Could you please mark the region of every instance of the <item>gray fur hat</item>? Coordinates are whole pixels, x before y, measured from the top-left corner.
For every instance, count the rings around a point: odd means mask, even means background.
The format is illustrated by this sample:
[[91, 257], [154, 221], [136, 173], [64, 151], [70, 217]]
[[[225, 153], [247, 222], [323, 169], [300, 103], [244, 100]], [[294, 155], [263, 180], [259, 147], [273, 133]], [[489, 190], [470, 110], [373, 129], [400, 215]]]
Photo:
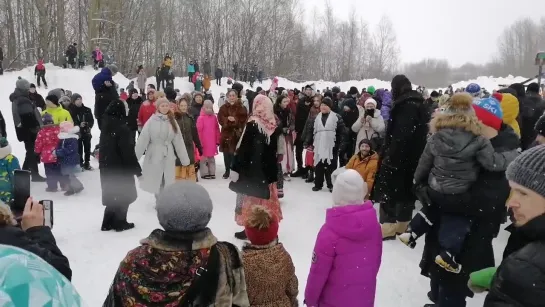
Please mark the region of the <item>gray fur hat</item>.
[[211, 217], [213, 209], [212, 201], [209, 194], [205, 188], [195, 182], [187, 181], [180, 181], [168, 186], [159, 194], [156, 207], [158, 219], [160, 224], [166, 231], [179, 232], [196, 232], [206, 229]]
[[48, 96], [51, 95], [58, 96], [56, 97], [60, 100], [63, 95], [63, 90], [60, 88], [55, 88], [57, 89], [50, 90], [48, 94]]
[[545, 197], [545, 145], [540, 145], [527, 150], [515, 159], [508, 167], [506, 171], [506, 176], [508, 180], [512, 181]]

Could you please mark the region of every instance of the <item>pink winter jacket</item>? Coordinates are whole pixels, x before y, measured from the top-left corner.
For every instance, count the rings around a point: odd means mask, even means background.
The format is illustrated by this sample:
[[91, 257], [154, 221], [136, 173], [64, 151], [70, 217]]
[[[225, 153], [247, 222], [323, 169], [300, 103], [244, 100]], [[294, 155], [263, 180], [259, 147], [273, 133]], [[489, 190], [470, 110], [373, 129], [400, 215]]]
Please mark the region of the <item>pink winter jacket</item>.
[[381, 262], [382, 248], [382, 238], [380, 226], [378, 222], [376, 212], [370, 200], [361, 205], [351, 205], [327, 209], [326, 221], [318, 234], [313, 255], [312, 263], [307, 282], [305, 293], [305, 301], [307, 306], [328, 307], [374, 307], [376, 280]]
[[60, 129], [58, 125], [46, 125], [40, 129], [37, 136], [34, 149], [35, 153], [40, 154], [40, 159], [42, 163], [46, 164], [53, 163], [57, 163], [57, 157], [51, 153], [57, 148], [57, 146], [59, 143], [59, 139], [58, 134], [60, 133]]
[[217, 118], [215, 114], [210, 115], [205, 113], [205, 109], [202, 107], [200, 115], [197, 120], [197, 128], [199, 137], [203, 150], [202, 157], [215, 157], [218, 153], [218, 144], [220, 144], [220, 130]]

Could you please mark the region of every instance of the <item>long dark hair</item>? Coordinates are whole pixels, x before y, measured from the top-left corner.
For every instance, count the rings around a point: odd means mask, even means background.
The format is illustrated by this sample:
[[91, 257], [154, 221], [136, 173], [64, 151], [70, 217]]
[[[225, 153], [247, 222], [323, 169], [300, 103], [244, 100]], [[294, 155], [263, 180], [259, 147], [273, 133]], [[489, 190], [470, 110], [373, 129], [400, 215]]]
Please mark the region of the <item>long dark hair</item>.
[[283, 111], [281, 104], [284, 99], [288, 98], [288, 96], [283, 95], [279, 95], [276, 99], [274, 106], [274, 112], [278, 114], [279, 113]]

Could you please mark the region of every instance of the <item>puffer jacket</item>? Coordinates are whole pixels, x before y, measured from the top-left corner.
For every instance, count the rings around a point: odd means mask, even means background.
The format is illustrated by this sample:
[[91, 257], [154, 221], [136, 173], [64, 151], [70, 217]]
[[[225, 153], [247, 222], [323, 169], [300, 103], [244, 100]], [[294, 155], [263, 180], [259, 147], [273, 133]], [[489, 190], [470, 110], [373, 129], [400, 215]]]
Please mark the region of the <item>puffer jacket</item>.
[[359, 150], [358, 145], [361, 141], [365, 139], [370, 140], [374, 137], [383, 136], [385, 131], [385, 122], [379, 110], [375, 109], [374, 115], [370, 122], [362, 122], [365, 117], [365, 109], [359, 106], [359, 117], [357, 121], [351, 126], [353, 132], [357, 133], [357, 136], [355, 145], [356, 145], [354, 153], [357, 153]]
[[477, 179], [480, 169], [479, 165], [490, 171], [504, 171], [510, 162], [516, 158], [518, 152], [514, 150], [499, 153], [495, 152], [490, 141], [480, 135], [479, 123], [475, 120], [469, 120], [462, 122], [454, 120], [455, 117], [439, 113], [432, 121], [430, 125], [435, 132], [429, 139], [421, 156], [416, 170], [414, 174], [414, 183], [418, 185], [428, 183], [433, 190], [446, 194], [457, 194], [466, 192]]
[[375, 92], [375, 96], [379, 96], [382, 103], [380, 110], [380, 112], [385, 121], [389, 120], [393, 102], [392, 98], [392, 94], [384, 89], [379, 89]]
[[58, 134], [60, 133], [60, 129], [58, 125], [45, 125], [38, 133], [36, 140], [34, 149], [35, 153], [40, 154], [40, 158], [42, 163], [46, 164], [51, 163], [57, 163], [57, 156], [53, 154], [60, 141]]
[[268, 245], [263, 246], [247, 245], [243, 247], [242, 253], [242, 257], [245, 273], [248, 296], [251, 307], [294, 307], [298, 306], [297, 296], [298, 294], [298, 280], [295, 274], [295, 269], [291, 257], [282, 244], [276, 240]]
[[357, 153], [351, 158], [345, 167], [348, 169], [352, 169], [357, 171], [361, 176], [367, 185], [368, 193], [367, 198], [372, 190], [378, 166], [378, 162], [379, 158], [377, 153], [372, 153], [371, 155], [362, 158], [360, 153]]

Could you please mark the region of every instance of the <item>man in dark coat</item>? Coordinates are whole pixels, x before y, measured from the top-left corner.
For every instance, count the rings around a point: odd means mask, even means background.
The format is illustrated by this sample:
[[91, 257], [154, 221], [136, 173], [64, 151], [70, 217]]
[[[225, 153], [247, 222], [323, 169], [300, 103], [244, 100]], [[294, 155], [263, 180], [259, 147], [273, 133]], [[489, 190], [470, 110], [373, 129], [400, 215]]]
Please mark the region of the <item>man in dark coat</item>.
[[215, 71], [215, 75], [216, 83], [218, 86], [221, 86], [221, 79], [223, 76], [223, 72], [221, 68], [217, 67]]
[[112, 78], [117, 72], [117, 67], [114, 65], [109, 65], [103, 68], [92, 80], [92, 84], [95, 91], [95, 99], [94, 114], [98, 124], [99, 129], [102, 129], [102, 117], [106, 109], [111, 102], [119, 98], [119, 94], [118, 93], [114, 82]]
[[395, 239], [397, 233], [403, 233], [412, 217], [412, 213], [416, 199], [412, 191], [413, 183], [413, 176], [426, 143], [430, 118], [426, 108], [423, 104], [424, 100], [421, 94], [413, 90], [410, 80], [405, 75], [399, 75], [394, 77], [391, 83], [392, 93], [394, 100], [389, 121], [387, 127], [384, 143], [371, 199], [381, 203], [380, 218], [382, 225], [382, 231], [383, 239]]
[[519, 99], [520, 104], [521, 132], [521, 147], [523, 151], [530, 148], [537, 135], [534, 128], [537, 121], [544, 114], [545, 108], [545, 102], [538, 93], [540, 89], [538, 83], [532, 83], [528, 85], [526, 93], [524, 97]]
[[38, 160], [34, 150], [36, 137], [42, 125], [41, 116], [33, 101], [29, 97], [30, 83], [25, 79], [19, 78], [16, 83], [16, 90], [10, 95], [10, 99], [12, 102], [12, 109], [13, 119], [18, 140], [23, 143], [24, 141], [26, 153], [24, 162], [22, 168], [31, 172], [33, 182], [45, 182], [45, 178], [40, 176], [38, 170]]
[[304, 96], [298, 101], [295, 119], [295, 126], [296, 138], [294, 143], [297, 167], [297, 171], [291, 175], [293, 177], [306, 177], [307, 171], [303, 165], [303, 159], [304, 141], [302, 137], [306, 122], [311, 108], [313, 104], [313, 90], [311, 86], [307, 85], [304, 90]]
[[512, 253], [502, 261], [495, 274], [490, 287], [490, 291], [485, 300], [484, 307], [523, 306], [542, 306], [545, 300], [545, 244], [545, 179], [543, 175], [545, 171], [545, 146], [541, 145], [530, 149], [522, 154], [510, 164], [506, 172], [506, 176], [513, 191], [508, 206], [512, 210], [517, 230], [525, 239], [518, 242], [518, 246], [512, 248]]
[[438, 92], [434, 90], [430, 95], [430, 97], [426, 99], [424, 103], [427, 108], [430, 115], [434, 113], [434, 111], [438, 108], [439, 94]]
[[232, 79], [236, 80], [238, 79], [239, 67], [239, 65], [237, 61], [233, 66], [233, 68], [234, 78]]
[[[473, 211], [467, 213], [474, 217], [470, 232], [466, 238], [462, 249], [457, 258], [462, 267], [462, 271], [458, 274], [451, 273], [438, 266], [434, 261], [440, 250], [438, 235], [439, 223], [435, 224], [425, 237], [425, 245], [420, 266], [422, 275], [431, 278], [431, 292], [427, 295], [441, 307], [441, 300], [450, 300], [454, 306], [463, 306], [466, 297], [473, 297], [473, 293], [467, 288], [470, 273], [486, 268], [495, 266], [495, 262], [492, 241], [497, 235], [506, 213], [505, 204], [509, 196], [510, 188], [504, 172], [493, 172], [482, 169], [471, 188], [471, 202], [468, 207]], [[510, 151], [519, 147], [519, 139], [513, 129], [506, 124], [502, 124], [499, 131], [493, 132], [491, 127], [486, 127], [482, 130], [487, 132], [487, 136], [496, 152]]]
[[42, 95], [39, 94], [36, 90], [36, 85], [31, 83], [30, 86], [29, 94], [29, 98], [33, 101], [37, 108], [40, 108], [42, 111], [45, 110], [46, 106], [45, 105], [45, 101]]
[[80, 165], [83, 169], [88, 170], [94, 169], [90, 166], [91, 146], [91, 130], [94, 125], [94, 120], [92, 112], [90, 108], [86, 107], [83, 103], [81, 95], [74, 93], [71, 97], [71, 101], [72, 103], [70, 109], [71, 116], [75, 126], [80, 127], [80, 137], [78, 140], [78, 151], [80, 158]]
[[123, 101], [116, 99], [105, 110], [103, 126], [100, 137], [100, 151], [99, 160], [100, 176], [102, 191], [102, 202], [105, 207], [104, 215], [101, 230], [106, 231], [112, 230], [122, 231], [134, 228], [134, 223], [127, 223], [127, 214], [130, 204], [135, 201], [137, 197], [137, 193], [134, 176], [140, 177], [142, 171], [134, 150], [135, 144], [134, 138], [130, 139], [132, 134], [127, 124], [127, 111]]
[[71, 280], [72, 274], [68, 259], [63, 254], [57, 245], [50, 227], [43, 225], [43, 207], [39, 204], [28, 203], [24, 210], [33, 214], [24, 214], [22, 217], [21, 228], [6, 222], [13, 219], [12, 213], [5, 204], [1, 204], [0, 211], [0, 244], [14, 246], [31, 252], [37, 255], [56, 269], [69, 280]]

